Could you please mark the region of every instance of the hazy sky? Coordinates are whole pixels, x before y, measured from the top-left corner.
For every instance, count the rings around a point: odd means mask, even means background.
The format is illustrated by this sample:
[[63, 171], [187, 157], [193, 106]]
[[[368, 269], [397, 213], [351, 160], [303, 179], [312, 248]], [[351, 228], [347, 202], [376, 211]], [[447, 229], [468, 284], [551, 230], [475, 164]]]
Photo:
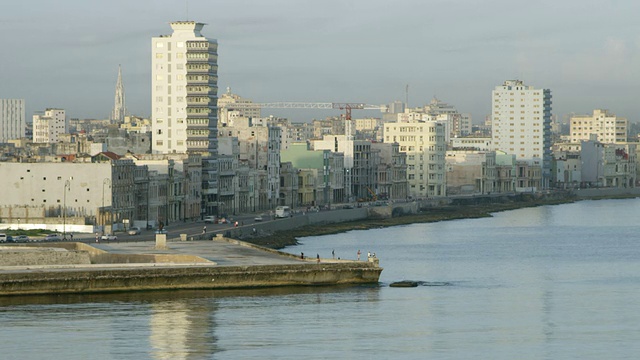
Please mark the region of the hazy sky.
[[[640, 0], [526, 0], [321, 0], [145, 0], [21, 0], [2, 3], [0, 15], [0, 98], [26, 98], [28, 122], [35, 111], [51, 107], [65, 108], [69, 117], [107, 118], [113, 106], [118, 64], [122, 64], [127, 108], [131, 114], [150, 116], [151, 37], [172, 33], [168, 22], [186, 19], [206, 23], [202, 34], [219, 42], [219, 88], [222, 93], [229, 85], [233, 92], [258, 102], [291, 101], [320, 102], [359, 102], [379, 104], [405, 99], [405, 85], [409, 84], [409, 106], [424, 105], [434, 96], [457, 107], [459, 111], [471, 113], [476, 123], [490, 112], [491, 90], [507, 79], [520, 79], [537, 88], [550, 88], [553, 96], [553, 113], [561, 117], [570, 112], [589, 113], [595, 108], [605, 108], [632, 121], [638, 120], [640, 105]], [[312, 112], [266, 111], [298, 121], [325, 116]]]

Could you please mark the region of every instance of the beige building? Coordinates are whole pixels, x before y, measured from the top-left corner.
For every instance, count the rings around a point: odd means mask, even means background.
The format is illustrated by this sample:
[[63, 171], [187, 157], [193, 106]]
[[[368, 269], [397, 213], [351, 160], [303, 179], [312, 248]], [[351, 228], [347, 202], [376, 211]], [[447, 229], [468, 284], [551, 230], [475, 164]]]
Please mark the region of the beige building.
[[60, 135], [67, 133], [68, 129], [65, 110], [61, 109], [49, 108], [42, 114], [33, 115], [33, 143], [57, 143]]
[[398, 142], [400, 146], [400, 151], [407, 153], [407, 176], [410, 196], [418, 198], [446, 196], [446, 180], [445, 163], [446, 141], [445, 127], [442, 123], [430, 121], [415, 121], [409, 122], [385, 123], [384, 128], [384, 143]]
[[596, 135], [599, 142], [607, 144], [622, 143], [627, 141], [628, 122], [626, 118], [617, 117], [607, 110], [599, 109], [595, 109], [592, 115], [576, 115], [571, 117], [570, 124], [570, 142], [577, 143], [583, 140], [588, 140], [592, 139], [591, 135]]

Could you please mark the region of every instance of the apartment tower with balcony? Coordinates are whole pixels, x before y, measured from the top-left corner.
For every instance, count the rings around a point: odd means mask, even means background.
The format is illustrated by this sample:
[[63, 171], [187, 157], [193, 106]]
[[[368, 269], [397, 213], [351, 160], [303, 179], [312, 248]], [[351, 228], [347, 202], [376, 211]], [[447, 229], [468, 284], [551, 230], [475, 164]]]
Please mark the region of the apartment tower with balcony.
[[534, 167], [540, 167], [542, 175], [540, 184], [529, 184], [529, 187], [549, 188], [551, 165], [551, 110], [552, 98], [550, 89], [537, 89], [532, 86], [525, 85], [523, 81], [517, 80], [507, 80], [501, 85], [496, 87], [492, 93], [492, 140], [494, 149], [516, 155], [516, 159], [524, 161]]
[[173, 30], [173, 34], [152, 38], [152, 126], [153, 132], [152, 153], [196, 153], [202, 155], [202, 214], [216, 214], [218, 205], [217, 194], [218, 171], [217, 126], [217, 40], [204, 37], [200, 32], [205, 24], [192, 21], [177, 21], [170, 24]]

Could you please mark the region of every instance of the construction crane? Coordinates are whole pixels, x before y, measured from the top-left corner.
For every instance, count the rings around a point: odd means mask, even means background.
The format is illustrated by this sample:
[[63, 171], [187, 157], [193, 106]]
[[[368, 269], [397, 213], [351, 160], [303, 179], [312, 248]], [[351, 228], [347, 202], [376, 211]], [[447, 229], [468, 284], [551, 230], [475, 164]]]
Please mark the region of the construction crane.
[[361, 103], [322, 103], [318, 102], [314, 103], [304, 102], [275, 102], [273, 103], [231, 103], [223, 105], [229, 111], [237, 110], [263, 108], [278, 108], [285, 109], [289, 108], [294, 109], [336, 109], [345, 110], [345, 120], [351, 120], [351, 109], [377, 110], [386, 111], [389, 107], [386, 105], [373, 105]]

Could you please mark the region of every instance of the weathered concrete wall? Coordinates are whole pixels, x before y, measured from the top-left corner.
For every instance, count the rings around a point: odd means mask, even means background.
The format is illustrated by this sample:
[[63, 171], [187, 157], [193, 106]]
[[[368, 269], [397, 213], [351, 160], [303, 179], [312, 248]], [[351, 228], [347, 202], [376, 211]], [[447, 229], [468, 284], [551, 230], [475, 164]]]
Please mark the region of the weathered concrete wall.
[[315, 285], [324, 285], [366, 283], [377, 283], [382, 269], [369, 262], [349, 262], [347, 263], [331, 263], [292, 265], [239, 266], [230, 267], [202, 266], [190, 267], [186, 266], [130, 268], [125, 267], [114, 269], [67, 269], [58, 271], [36, 272], [29, 271], [5, 273], [0, 278], [0, 295], [54, 294], [59, 293], [79, 293], [181, 289], [212, 289]]
[[579, 198], [598, 198], [602, 197], [631, 196], [640, 196], [640, 188], [594, 188], [592, 189], [576, 189], [571, 191]]
[[58, 265], [81, 264], [91, 264], [90, 256], [87, 252], [79, 251], [70, 251], [59, 249], [33, 248], [20, 247], [3, 247], [0, 251], [0, 266], [18, 266], [41, 265]]

